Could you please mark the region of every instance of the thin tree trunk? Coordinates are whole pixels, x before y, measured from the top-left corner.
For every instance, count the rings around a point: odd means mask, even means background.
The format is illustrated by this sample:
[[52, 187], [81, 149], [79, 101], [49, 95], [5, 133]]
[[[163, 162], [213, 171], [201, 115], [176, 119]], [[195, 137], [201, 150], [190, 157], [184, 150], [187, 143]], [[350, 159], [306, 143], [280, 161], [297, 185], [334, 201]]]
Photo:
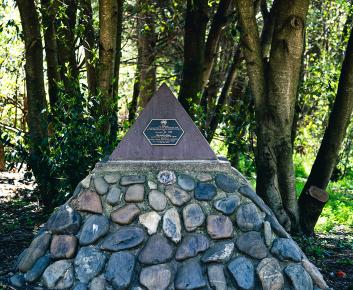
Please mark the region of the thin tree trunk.
[[99, 88], [101, 96], [100, 103], [100, 114], [106, 118], [101, 132], [107, 136], [110, 136], [111, 124], [116, 104], [114, 103], [113, 92], [113, 83], [115, 59], [116, 47], [117, 12], [116, 0], [99, 0], [99, 23], [100, 27], [99, 44], [99, 61], [100, 59], [99, 68]]
[[132, 99], [130, 103], [129, 104], [129, 121], [130, 125], [135, 119], [137, 110], [138, 101], [138, 97], [140, 92], [140, 74], [139, 63], [137, 63], [136, 69], [134, 82]]
[[[336, 164], [340, 148], [345, 136], [347, 128], [351, 119], [353, 107], [353, 32], [352, 30], [347, 47], [342, 67], [336, 98], [330, 115], [329, 122], [324, 134], [319, 151], [316, 158], [307, 181], [299, 198], [299, 203], [301, 216], [301, 225], [303, 232], [311, 236], [314, 232], [314, 227], [321, 213], [322, 209], [325, 204], [325, 192], [320, 192], [324, 195], [312, 198], [310, 194], [310, 188], [315, 187], [325, 190], [330, 180], [334, 168]], [[308, 212], [309, 208], [313, 211]]]
[[291, 132], [300, 70], [301, 58], [303, 51], [303, 36], [309, 1], [305, 0], [289, 1], [275, 1], [272, 8], [271, 15], [274, 19], [275, 23], [273, 32], [269, 62], [265, 68], [262, 58], [263, 52], [257, 28], [254, 9], [252, 1], [244, 0], [236, 0], [243, 34], [242, 35], [245, 55], [252, 92], [255, 97], [255, 106], [257, 129], [257, 150], [256, 154], [257, 176], [257, 191], [271, 207], [282, 225], [288, 230], [297, 230], [299, 220], [297, 202], [295, 194], [294, 173], [292, 154]]
[[236, 48], [234, 55], [233, 60], [229, 68], [225, 82], [223, 86], [222, 90], [212, 117], [208, 127], [206, 139], [211, 142], [213, 138], [218, 125], [221, 118], [222, 111], [226, 103], [228, 95], [232, 88], [233, 84], [237, 77], [238, 70], [241, 63], [241, 57], [240, 48]]
[[156, 44], [157, 36], [155, 32], [155, 16], [151, 10], [150, 11], [149, 5], [152, 5], [153, 1], [150, 0], [146, 1], [139, 0], [138, 4], [140, 11], [140, 22], [138, 26], [138, 45], [140, 49], [141, 53], [140, 58], [140, 86], [139, 105], [143, 109], [155, 92], [156, 88]]
[[44, 203], [48, 206], [50, 206], [52, 199], [46, 191], [45, 182], [48, 172], [46, 164], [44, 160], [44, 155], [48, 148], [48, 130], [46, 110], [47, 108], [45, 91], [44, 86], [43, 61], [43, 49], [41, 36], [39, 19], [34, 0], [17, 0], [17, 2], [20, 13], [22, 27], [25, 45], [25, 56], [26, 62], [25, 66], [26, 86], [28, 101], [28, 120], [30, 148], [29, 165], [32, 169], [41, 190]]
[[94, 58], [94, 53], [97, 48], [96, 43], [95, 34], [93, 24], [93, 14], [91, 0], [81, 0], [80, 3], [82, 11], [82, 16], [81, 20], [83, 24], [84, 28], [83, 37], [82, 41], [84, 49], [85, 55], [85, 60], [87, 75], [87, 81], [88, 89], [91, 95], [95, 95], [97, 88], [97, 73], [96, 64]]
[[184, 48], [184, 61], [181, 85], [179, 95], [179, 101], [192, 118], [194, 118], [194, 114], [192, 108], [193, 104], [199, 104], [202, 87], [203, 73], [206, 28], [208, 20], [208, 0], [187, 0], [187, 7], [185, 23]]
[[114, 89], [113, 94], [117, 100], [118, 97], [119, 81], [120, 64], [121, 60], [121, 46], [122, 40], [123, 20], [123, 0], [117, 0], [117, 26], [116, 47], [115, 65], [114, 78]]
[[58, 83], [60, 80], [59, 66], [58, 59], [58, 51], [56, 34], [55, 27], [55, 13], [56, 9], [50, 0], [41, 0], [42, 10], [42, 21], [43, 25], [45, 49], [46, 57], [47, 68], [48, 88], [50, 108], [53, 109], [58, 99]]
[[6, 169], [5, 151], [4, 145], [0, 140], [0, 171], [5, 171]]
[[207, 39], [205, 47], [205, 52], [203, 68], [202, 84], [202, 88], [205, 88], [210, 77], [213, 66], [214, 60], [216, 56], [219, 44], [219, 41], [223, 31], [228, 21], [229, 13], [233, 0], [221, 0], [219, 4], [218, 8], [212, 20], [210, 30]]

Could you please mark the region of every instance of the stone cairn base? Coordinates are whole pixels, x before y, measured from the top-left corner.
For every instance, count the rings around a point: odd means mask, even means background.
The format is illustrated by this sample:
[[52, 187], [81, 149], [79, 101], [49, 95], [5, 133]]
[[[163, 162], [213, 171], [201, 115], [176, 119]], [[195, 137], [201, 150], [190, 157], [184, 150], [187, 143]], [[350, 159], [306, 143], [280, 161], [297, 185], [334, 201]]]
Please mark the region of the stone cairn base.
[[227, 162], [115, 162], [99, 163], [90, 175], [80, 182], [70, 200], [55, 211], [30, 245], [19, 257], [17, 263], [18, 273], [11, 278], [11, 283], [22, 290], [31, 285], [38, 289], [93, 289], [147, 289], [151, 290], [174, 289], [264, 289], [268, 290], [285, 289], [307, 290], [328, 288], [319, 271], [305, 256], [298, 246], [281, 226], [270, 210], [256, 194], [245, 179]]

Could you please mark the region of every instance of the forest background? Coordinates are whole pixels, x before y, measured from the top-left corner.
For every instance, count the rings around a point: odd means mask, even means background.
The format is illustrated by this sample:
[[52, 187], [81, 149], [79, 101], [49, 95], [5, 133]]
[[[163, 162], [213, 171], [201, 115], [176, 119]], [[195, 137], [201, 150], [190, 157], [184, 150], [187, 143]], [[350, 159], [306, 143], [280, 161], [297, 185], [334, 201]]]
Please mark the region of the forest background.
[[209, 0], [167, 1], [137, 0], [2, 0], [0, 8], [0, 124], [1, 131], [0, 158], [1, 170], [28, 168], [28, 178], [34, 175], [37, 185], [36, 197], [48, 212], [68, 198], [77, 184], [98, 160], [104, 159], [119, 142], [161, 83], [168, 84], [216, 152], [227, 157], [231, 163], [251, 180], [259, 194], [272, 209], [283, 226], [294, 233], [302, 232], [312, 236], [315, 225], [318, 232], [338, 230], [351, 233], [353, 226], [353, 124], [351, 117], [353, 106], [353, 1], [300, 0], [290, 1]]

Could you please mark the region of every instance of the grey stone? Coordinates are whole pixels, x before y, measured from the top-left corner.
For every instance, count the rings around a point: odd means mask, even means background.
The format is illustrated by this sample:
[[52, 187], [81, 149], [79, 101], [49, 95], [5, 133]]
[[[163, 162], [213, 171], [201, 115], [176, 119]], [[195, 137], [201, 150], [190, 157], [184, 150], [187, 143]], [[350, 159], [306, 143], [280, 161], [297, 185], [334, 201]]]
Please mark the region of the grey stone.
[[264, 228], [264, 238], [266, 246], [271, 247], [272, 245], [273, 240], [273, 236], [270, 223], [267, 221], [266, 220], [263, 224]]
[[72, 258], [74, 255], [76, 251], [77, 245], [77, 239], [75, 236], [71, 235], [54, 235], [52, 241], [51, 240], [50, 250], [51, 256], [56, 259], [65, 259]]
[[24, 276], [20, 274], [16, 274], [18, 275], [15, 275], [10, 278], [10, 282], [13, 286], [21, 288], [24, 287], [26, 282]]
[[81, 217], [79, 213], [70, 207], [65, 205], [65, 206], [60, 207], [60, 209], [53, 214], [51, 216], [48, 220], [46, 224], [46, 229], [56, 234], [76, 234], [80, 227], [81, 219]]
[[167, 210], [164, 215], [163, 218], [163, 230], [166, 236], [171, 239], [174, 243], [178, 243], [181, 239], [181, 227], [180, 218], [178, 212], [175, 208], [170, 208], [172, 209]]
[[136, 184], [129, 186], [126, 192], [125, 197], [125, 201], [128, 202], [142, 202], [144, 198], [144, 191], [145, 193], [144, 185], [142, 184]]
[[243, 204], [239, 206], [236, 212], [236, 220], [237, 224], [241, 230], [245, 231], [260, 230], [262, 226], [263, 220], [258, 212], [257, 208], [256, 207], [253, 203], [246, 203], [248, 204]]
[[160, 171], [157, 176], [157, 179], [161, 184], [168, 185], [174, 184], [176, 181], [176, 177], [174, 172], [173, 171], [163, 170], [165, 171]]
[[185, 227], [187, 231], [194, 231], [195, 229], [203, 224], [205, 220], [205, 216], [200, 205], [194, 203], [186, 206], [183, 210], [183, 218]]
[[172, 258], [173, 254], [173, 247], [170, 245], [165, 237], [157, 234], [150, 237], [145, 246], [139, 254], [138, 258], [141, 263], [146, 264], [158, 264], [163, 263], [168, 261]]
[[207, 270], [209, 282], [212, 289], [219, 290], [227, 290], [227, 284], [226, 279], [224, 273], [224, 265], [222, 264], [213, 264], [209, 266], [208, 266]]
[[280, 290], [283, 288], [284, 282], [284, 278], [282, 273], [281, 268], [277, 260], [273, 258], [264, 258], [258, 265], [256, 270], [261, 282], [263, 290]]
[[200, 265], [197, 261], [193, 260], [182, 263], [179, 267], [178, 267], [175, 279], [175, 288], [178, 289], [195, 289], [199, 288], [204, 287], [208, 284], [203, 276], [202, 269]]
[[212, 200], [215, 195], [217, 194], [217, 190], [215, 186], [213, 184], [207, 183], [202, 183], [198, 182], [196, 187], [194, 193], [195, 198], [199, 200], [206, 201]]
[[106, 235], [109, 230], [109, 220], [103, 215], [92, 215], [87, 219], [82, 228], [81, 235], [80, 233], [79, 241], [81, 245], [88, 245], [93, 243], [105, 235]]
[[79, 284], [78, 282], [73, 290], [87, 290], [88, 288], [88, 287], [87, 283], [85, 283], [79, 282]]
[[169, 199], [172, 203], [173, 205], [180, 206], [184, 204], [190, 200], [191, 198], [191, 196], [187, 192], [176, 186], [171, 186], [166, 189], [165, 194]]
[[129, 176], [123, 176], [120, 181], [120, 185], [125, 186], [133, 184], [141, 184], [145, 182], [146, 181], [146, 177], [145, 176], [131, 175]]
[[277, 257], [282, 260], [291, 260], [295, 262], [300, 262], [302, 258], [302, 256], [300, 252], [297, 247], [292, 240], [284, 238], [276, 238], [273, 243], [271, 250], [271, 253]]
[[37, 260], [39, 258], [44, 255], [47, 250], [49, 247], [51, 236], [49, 233], [45, 232], [34, 239], [31, 243], [26, 253], [19, 262], [18, 267], [21, 272], [26, 272], [31, 269]]
[[153, 211], [149, 212], [148, 212], [139, 216], [139, 221], [147, 230], [149, 235], [155, 234], [157, 231], [159, 223], [161, 219], [161, 216], [157, 213]]
[[215, 182], [218, 188], [219, 188], [225, 192], [230, 193], [234, 192], [239, 188], [239, 184], [231, 177], [227, 175], [223, 174], [217, 174], [215, 177]]
[[82, 282], [86, 283], [90, 281], [94, 277], [98, 275], [102, 270], [105, 264], [106, 260], [106, 256], [101, 252], [97, 249], [93, 247], [82, 247], [79, 251], [76, 257], [74, 262], [75, 266], [75, 270], [77, 278]]
[[148, 197], [150, 206], [155, 210], [158, 211], [162, 211], [166, 208], [167, 202], [165, 195], [157, 190], [153, 190], [149, 193]]
[[151, 290], [166, 290], [171, 281], [171, 278], [172, 274], [170, 269], [168, 265], [164, 264], [160, 264], [162, 265], [156, 265], [147, 267], [142, 269], [140, 275], [140, 283], [148, 289]]
[[95, 176], [94, 179], [94, 185], [97, 193], [101, 195], [103, 195], [108, 192], [109, 186], [109, 185], [102, 176]]
[[182, 260], [193, 257], [197, 256], [199, 253], [203, 252], [209, 248], [209, 241], [207, 237], [201, 234], [196, 233], [198, 234], [191, 234], [184, 236], [182, 241], [176, 252], [175, 256], [176, 260]]
[[190, 191], [195, 189], [196, 184], [193, 178], [189, 176], [184, 174], [180, 174], [178, 177], [178, 184], [183, 190]]
[[114, 289], [126, 289], [130, 285], [135, 266], [136, 259], [134, 255], [128, 252], [118, 252], [113, 254], [112, 254], [107, 264], [105, 276], [107, 280], [112, 282]]
[[236, 243], [239, 250], [248, 255], [254, 258], [258, 259], [262, 259], [266, 257], [268, 253], [267, 247], [266, 247], [262, 238], [259, 232], [251, 231], [241, 235], [237, 240]]
[[201, 259], [201, 261], [205, 263], [216, 262], [224, 262], [228, 260], [232, 256], [234, 248], [234, 243], [230, 241], [225, 241], [227, 242], [220, 242], [215, 244], [207, 250], [204, 254]]
[[91, 176], [90, 174], [87, 176], [80, 182], [83, 188], [87, 188], [85, 189], [89, 188], [91, 181]]
[[207, 218], [207, 231], [209, 235], [210, 235], [212, 239], [221, 239], [228, 238], [232, 237], [233, 233], [233, 226], [231, 221], [229, 217], [228, 216], [218, 215], [209, 215]]
[[50, 289], [65, 289], [69, 288], [73, 285], [74, 279], [74, 275], [72, 263], [68, 260], [60, 260], [50, 265], [44, 272], [42, 276], [43, 282], [46, 287]]
[[271, 227], [275, 234], [282, 238], [287, 238], [291, 237], [289, 235], [278, 221], [275, 217], [271, 215], [267, 215], [265, 218], [265, 221], [267, 221], [270, 223]]
[[207, 173], [201, 173], [197, 175], [197, 179], [202, 182], [207, 182], [212, 180], [213, 179], [211, 174]]
[[106, 174], [104, 175], [104, 179], [107, 183], [111, 184], [115, 184], [118, 183], [119, 179], [120, 179], [119, 175], [115, 174]]
[[156, 190], [157, 188], [157, 184], [154, 182], [149, 180], [148, 182], [148, 186], [150, 190]]
[[120, 188], [116, 187], [117, 186], [112, 186], [109, 191], [107, 195], [107, 196], [106, 200], [109, 204], [114, 205], [118, 204], [120, 200], [121, 192]]
[[117, 232], [112, 233], [105, 238], [101, 246], [102, 250], [118, 251], [128, 249], [135, 247], [139, 245], [144, 241], [145, 235], [144, 231], [140, 228], [138, 227], [132, 226], [130, 227], [123, 227], [116, 231]]
[[229, 270], [236, 283], [239, 288], [244, 290], [253, 289], [255, 284], [254, 269], [252, 264], [250, 260], [244, 257], [238, 257], [231, 261], [228, 266], [228, 270]]
[[99, 196], [96, 192], [88, 190], [87, 191], [83, 191], [78, 197], [77, 199], [72, 202], [75, 206], [77, 210], [101, 214], [103, 211], [101, 200]]
[[244, 196], [248, 198], [252, 201], [263, 211], [268, 215], [272, 215], [272, 213], [268, 206], [264, 203], [264, 202], [256, 193], [250, 186], [246, 185], [239, 187], [238, 192], [240, 193]]
[[111, 219], [112, 221], [122, 225], [130, 224], [139, 214], [140, 213], [140, 209], [134, 204], [128, 204], [116, 210], [111, 213]]
[[93, 278], [91, 282], [90, 281], [89, 289], [92, 290], [105, 290], [106, 288], [106, 280], [101, 276]]
[[240, 198], [237, 196], [230, 196], [232, 197], [228, 197], [217, 200], [214, 203], [214, 207], [219, 211], [227, 215], [229, 215], [233, 214], [237, 206], [239, 206], [240, 202]]
[[323, 289], [327, 289], [329, 288], [318, 268], [314, 265], [308, 260], [307, 259], [303, 259], [302, 262], [302, 264], [304, 268], [308, 273], [312, 279], [319, 287]]
[[43, 256], [38, 259], [30, 270], [24, 274], [24, 276], [25, 280], [29, 282], [33, 282], [39, 278], [47, 267], [49, 265], [50, 261], [51, 260], [49, 255], [44, 255], [46, 256]]
[[301, 290], [303, 289], [308, 290], [313, 290], [313, 283], [311, 278], [301, 265], [297, 264], [289, 264], [284, 270], [284, 271], [287, 275], [291, 281], [294, 288], [294, 290]]

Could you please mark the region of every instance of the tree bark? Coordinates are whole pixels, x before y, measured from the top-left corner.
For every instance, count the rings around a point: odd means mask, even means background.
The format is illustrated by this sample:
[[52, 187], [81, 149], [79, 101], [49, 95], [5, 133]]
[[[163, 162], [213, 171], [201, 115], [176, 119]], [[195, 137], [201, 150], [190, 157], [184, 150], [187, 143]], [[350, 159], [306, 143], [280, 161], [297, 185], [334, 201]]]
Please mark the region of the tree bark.
[[123, 0], [117, 0], [117, 22], [116, 51], [115, 61], [114, 76], [114, 89], [113, 94], [115, 97], [117, 101], [118, 99], [119, 79], [120, 66], [121, 58], [121, 46], [122, 40], [123, 20]]
[[85, 60], [87, 75], [87, 81], [88, 89], [91, 95], [95, 95], [97, 88], [97, 73], [96, 64], [94, 58], [94, 53], [97, 48], [96, 43], [95, 34], [93, 24], [93, 14], [91, 0], [81, 0], [80, 3], [82, 11], [82, 16], [81, 20], [83, 24], [84, 28], [82, 43], [84, 48], [85, 56]]
[[102, 128], [102, 133], [108, 137], [110, 134], [112, 118], [114, 113], [114, 109], [116, 105], [113, 96], [113, 83], [116, 47], [117, 12], [116, 0], [99, 0], [99, 23], [100, 27], [99, 44], [99, 78], [98, 78], [100, 94], [101, 97], [100, 102], [99, 112], [105, 119]]
[[219, 44], [219, 41], [223, 31], [228, 21], [229, 13], [233, 0], [221, 0], [219, 4], [218, 8], [212, 20], [210, 30], [207, 39], [205, 47], [205, 52], [203, 68], [202, 84], [202, 88], [205, 88], [210, 77], [213, 66], [214, 60], [216, 56]]
[[[48, 131], [47, 116], [46, 112], [47, 108], [46, 98], [44, 86], [43, 61], [43, 49], [41, 36], [39, 19], [34, 0], [17, 0], [21, 21], [25, 45], [25, 58], [26, 62], [25, 66], [26, 84], [28, 107], [28, 117], [27, 119], [29, 131], [29, 142], [30, 148], [29, 165], [33, 171], [40, 189], [42, 190], [48, 174], [46, 163], [43, 156], [48, 149]], [[42, 192], [43, 201], [47, 206], [51, 204], [52, 198], [43, 191]]]
[[187, 7], [185, 23], [184, 46], [184, 60], [182, 78], [179, 95], [179, 101], [192, 118], [194, 118], [194, 113], [192, 109], [193, 104], [199, 104], [202, 87], [205, 44], [205, 37], [208, 18], [208, 0], [187, 0]]
[[300, 213], [300, 218], [302, 229], [306, 234], [311, 235], [314, 233], [314, 227], [320, 215], [325, 203], [322, 203], [315, 207], [317, 210], [315, 215], [309, 216], [308, 209], [313, 206], [313, 202], [308, 202], [307, 197], [309, 193], [309, 189], [314, 186], [320, 189], [325, 190], [330, 180], [334, 168], [336, 164], [340, 148], [345, 136], [347, 128], [351, 119], [353, 107], [353, 30], [351, 32], [342, 66], [336, 98], [330, 116], [328, 125], [326, 129], [321, 143], [320, 148], [314, 163], [307, 181], [302, 191], [299, 199]]
[[271, 15], [275, 19], [269, 60], [266, 66], [263, 61], [263, 50], [259, 36], [255, 17], [255, 13], [252, 1], [244, 0], [237, 0], [237, 4], [242, 32], [242, 38], [250, 83], [252, 92], [255, 97], [255, 108], [257, 128], [257, 150], [256, 154], [257, 176], [257, 191], [271, 207], [282, 225], [288, 230], [297, 230], [299, 221], [297, 201], [295, 195], [294, 170], [292, 152], [291, 134], [301, 61], [303, 50], [303, 36], [309, 0], [288, 1], [276, 0], [273, 5]]
[[140, 22], [138, 26], [138, 45], [141, 53], [140, 58], [140, 83], [139, 106], [143, 109], [155, 92], [156, 88], [156, 44], [157, 36], [155, 32], [155, 16], [151, 10], [149, 6], [154, 2], [150, 0], [146, 1], [139, 0], [138, 4], [140, 12]]
[[50, 108], [53, 109], [58, 98], [58, 83], [60, 80], [59, 66], [58, 59], [58, 51], [56, 34], [55, 27], [55, 13], [56, 9], [50, 0], [41, 0], [42, 10], [42, 19], [46, 58], [47, 68], [48, 88]]

